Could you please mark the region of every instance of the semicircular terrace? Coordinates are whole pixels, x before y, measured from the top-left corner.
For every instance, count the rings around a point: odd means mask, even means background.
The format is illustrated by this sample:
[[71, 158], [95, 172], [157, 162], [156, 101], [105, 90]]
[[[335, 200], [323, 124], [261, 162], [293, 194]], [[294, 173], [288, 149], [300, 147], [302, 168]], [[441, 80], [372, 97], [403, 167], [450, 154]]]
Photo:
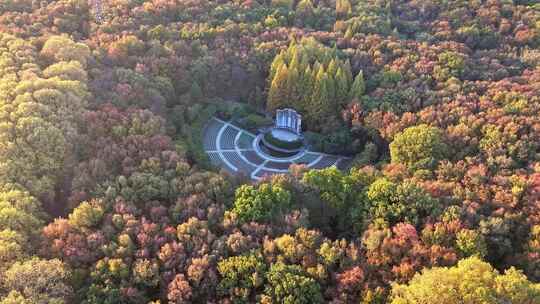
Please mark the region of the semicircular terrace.
[[205, 128], [203, 142], [204, 148], [210, 159], [213, 165], [223, 168], [229, 172], [235, 174], [239, 173], [244, 174], [254, 180], [259, 180], [267, 175], [287, 173], [290, 165], [295, 164], [305, 164], [308, 168], [317, 169], [321, 169], [335, 165], [341, 169], [346, 168], [350, 162], [350, 158], [310, 151], [305, 149], [292, 157], [282, 158], [273, 157], [260, 150], [258, 145], [257, 136], [228, 122], [214, 117], [209, 122]]

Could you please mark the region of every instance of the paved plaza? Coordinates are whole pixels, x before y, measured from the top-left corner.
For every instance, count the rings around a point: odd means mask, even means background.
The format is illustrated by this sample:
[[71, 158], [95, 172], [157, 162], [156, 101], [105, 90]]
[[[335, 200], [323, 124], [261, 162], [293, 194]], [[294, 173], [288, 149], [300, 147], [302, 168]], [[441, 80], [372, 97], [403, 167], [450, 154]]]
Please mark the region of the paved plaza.
[[309, 151], [304, 149], [294, 156], [281, 158], [274, 157], [262, 151], [259, 146], [260, 137], [236, 126], [230, 123], [214, 117], [205, 128], [203, 141], [205, 150], [209, 157], [213, 165], [223, 168], [232, 174], [242, 173], [254, 180], [259, 180], [265, 176], [275, 174], [287, 173], [288, 169], [291, 164], [305, 164], [308, 168], [317, 169], [321, 169], [335, 165], [341, 169], [346, 168], [351, 160], [350, 158]]

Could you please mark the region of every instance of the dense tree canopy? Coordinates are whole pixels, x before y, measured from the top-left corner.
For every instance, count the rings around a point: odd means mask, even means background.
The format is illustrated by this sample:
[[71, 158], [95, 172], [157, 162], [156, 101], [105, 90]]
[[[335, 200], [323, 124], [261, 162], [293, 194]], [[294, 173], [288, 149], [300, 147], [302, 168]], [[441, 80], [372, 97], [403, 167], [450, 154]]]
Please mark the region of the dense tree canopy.
[[268, 108], [272, 111], [276, 109], [291, 106], [305, 114], [307, 124], [314, 130], [322, 129], [328, 131], [332, 128], [337, 126], [337, 117], [342, 109], [354, 98], [361, 98], [364, 93], [363, 75], [361, 71], [353, 78], [350, 63], [339, 58], [338, 50], [327, 47], [310, 38], [297, 42], [293, 41], [287, 50], [282, 52], [276, 56], [272, 63], [269, 77], [270, 85], [268, 96]]
[[422, 169], [432, 169], [436, 167], [438, 163], [448, 151], [443, 141], [441, 133], [439, 129], [422, 124], [417, 126], [409, 127], [402, 132], [397, 134], [390, 145], [390, 151], [392, 162], [403, 164], [413, 170]]
[[69, 273], [64, 264], [60, 261], [56, 259], [50, 260], [42, 260], [38, 258], [33, 258], [29, 260], [21, 263], [18, 262], [12, 265], [5, 273], [3, 281], [7, 289], [12, 291], [7, 298], [16, 296], [30, 303], [69, 303], [73, 293], [72, 288], [68, 285], [69, 279]]
[[233, 211], [238, 217], [241, 222], [264, 220], [269, 220], [283, 214], [289, 208], [291, 200], [291, 196], [289, 192], [276, 184], [268, 184], [264, 183], [259, 185], [257, 189], [249, 185], [244, 185], [236, 190], [236, 194]]
[[445, 304], [458, 303], [533, 303], [540, 301], [540, 285], [529, 282], [521, 272], [513, 268], [507, 270], [504, 274], [500, 274], [488, 264], [476, 258], [469, 258], [459, 262], [457, 266], [449, 268], [433, 268], [416, 275], [407, 285], [394, 285], [392, 291], [392, 304], [417, 303], [441, 303]]
[[[0, 304], [73, 303], [97, 304], [222, 303], [539, 303], [540, 269], [540, 7], [537, 1], [470, 1], [320, 0], [172, 1], [0, 0]], [[202, 134], [212, 115], [255, 130], [268, 124], [275, 108], [293, 107], [303, 115], [305, 142], [312, 150], [345, 156], [346, 169], [309, 170], [302, 164], [290, 166], [290, 173], [253, 181], [215, 168], [203, 148]], [[297, 163], [313, 162], [308, 154]]]

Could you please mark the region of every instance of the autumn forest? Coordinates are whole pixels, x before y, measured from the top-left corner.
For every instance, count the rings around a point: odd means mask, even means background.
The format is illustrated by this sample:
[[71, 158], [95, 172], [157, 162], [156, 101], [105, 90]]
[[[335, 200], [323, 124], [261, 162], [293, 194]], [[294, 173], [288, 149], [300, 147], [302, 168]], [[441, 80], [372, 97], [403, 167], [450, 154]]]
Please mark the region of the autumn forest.
[[[310, 304], [314, 303], [407, 304], [540, 304], [540, 3], [529, 0], [0, 0], [0, 304], [150, 304], [213, 303]], [[213, 118], [252, 132], [270, 124], [276, 109], [293, 108], [301, 114], [306, 147], [321, 155], [339, 155], [348, 165], [314, 169], [300, 163], [288, 166], [286, 173], [265, 176], [257, 180], [218, 167], [204, 150], [204, 134]]]

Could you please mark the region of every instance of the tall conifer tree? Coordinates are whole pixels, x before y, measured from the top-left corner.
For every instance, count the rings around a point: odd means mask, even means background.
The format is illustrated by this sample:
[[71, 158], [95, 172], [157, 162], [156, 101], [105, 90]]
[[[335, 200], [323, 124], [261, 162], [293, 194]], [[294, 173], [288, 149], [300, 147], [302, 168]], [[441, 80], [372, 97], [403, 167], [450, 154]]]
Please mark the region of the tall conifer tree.
[[362, 71], [360, 71], [355, 78], [355, 79], [351, 87], [350, 94], [350, 98], [353, 99], [359, 99], [364, 95], [365, 91], [365, 84]]
[[343, 106], [344, 105], [349, 102], [349, 87], [347, 77], [345, 73], [341, 67], [337, 71], [335, 79], [336, 89], [336, 95], [337, 103]]
[[287, 104], [289, 95], [288, 88], [288, 76], [289, 72], [287, 67], [284, 63], [277, 71], [275, 76], [271, 84], [268, 97], [268, 108], [273, 111]]

